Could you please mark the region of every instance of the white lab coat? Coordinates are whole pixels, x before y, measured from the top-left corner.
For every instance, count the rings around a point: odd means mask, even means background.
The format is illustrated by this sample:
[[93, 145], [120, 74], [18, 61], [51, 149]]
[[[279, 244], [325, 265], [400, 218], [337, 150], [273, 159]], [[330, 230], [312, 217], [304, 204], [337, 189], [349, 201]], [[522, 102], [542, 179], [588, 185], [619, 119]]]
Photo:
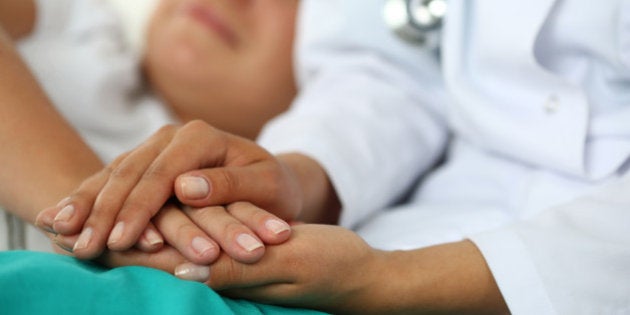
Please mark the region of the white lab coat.
[[[343, 204], [341, 224], [353, 228], [375, 247], [404, 249], [469, 238], [480, 248], [513, 314], [630, 314], [630, 86], [630, 1], [545, 0], [523, 1], [487, 0], [480, 1], [450, 0], [440, 53], [407, 45], [393, 36], [381, 22], [382, 0], [304, 0], [301, 5], [297, 66], [302, 93], [290, 111], [271, 122], [263, 132], [259, 142], [275, 153], [300, 151], [316, 159], [326, 168]], [[435, 163], [445, 152], [445, 161], [437, 167]], [[407, 203], [396, 204], [407, 195]]]

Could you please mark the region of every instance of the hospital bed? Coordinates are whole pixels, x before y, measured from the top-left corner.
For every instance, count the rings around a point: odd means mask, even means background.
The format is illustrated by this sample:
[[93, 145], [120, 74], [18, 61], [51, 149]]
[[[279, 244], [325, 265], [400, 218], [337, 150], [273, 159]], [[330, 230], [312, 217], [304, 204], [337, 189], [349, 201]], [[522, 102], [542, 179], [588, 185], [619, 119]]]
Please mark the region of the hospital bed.
[[296, 315], [326, 315], [316, 311], [286, 308], [221, 297], [217, 293], [198, 283], [180, 280], [167, 273], [155, 269], [133, 266], [110, 269], [88, 262], [73, 259], [70, 257], [35, 251], [18, 251], [27, 247], [28, 230], [24, 221], [0, 208], [0, 221], [6, 228], [0, 230], [7, 242], [8, 251], [0, 251], [0, 314], [29, 315], [45, 310], [49, 313], [106, 315], [104, 314], [181, 314], [186, 315], [209, 314]]
[[0, 208], [0, 212], [4, 217], [5, 222], [6, 226], [6, 230], [1, 233], [5, 233], [5, 237], [7, 241], [7, 248], [10, 250], [17, 250], [26, 248], [26, 240], [25, 235], [26, 235], [24, 222], [22, 220], [8, 212]]

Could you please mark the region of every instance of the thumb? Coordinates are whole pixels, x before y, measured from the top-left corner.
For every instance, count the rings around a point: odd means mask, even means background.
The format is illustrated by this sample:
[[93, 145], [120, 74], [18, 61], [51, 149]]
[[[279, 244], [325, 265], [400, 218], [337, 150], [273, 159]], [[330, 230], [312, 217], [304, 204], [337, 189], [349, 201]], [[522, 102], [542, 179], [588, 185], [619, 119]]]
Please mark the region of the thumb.
[[176, 195], [181, 202], [192, 207], [203, 207], [230, 204], [239, 201], [247, 201], [256, 205], [261, 208], [273, 213], [282, 219], [289, 220], [295, 219], [301, 209], [301, 200], [297, 186], [291, 176], [274, 162], [270, 161], [264, 161], [244, 166], [212, 168], [194, 171], [183, 174], [176, 179], [174, 188]]
[[188, 262], [180, 264], [175, 268], [174, 275], [180, 279], [205, 283], [210, 287], [218, 291], [242, 288], [250, 288], [262, 286], [269, 284], [288, 282], [287, 277], [279, 274], [277, 266], [272, 264], [275, 260], [266, 258], [254, 264], [246, 264], [237, 261], [223, 253], [216, 261], [209, 266], [205, 265], [198, 265]]

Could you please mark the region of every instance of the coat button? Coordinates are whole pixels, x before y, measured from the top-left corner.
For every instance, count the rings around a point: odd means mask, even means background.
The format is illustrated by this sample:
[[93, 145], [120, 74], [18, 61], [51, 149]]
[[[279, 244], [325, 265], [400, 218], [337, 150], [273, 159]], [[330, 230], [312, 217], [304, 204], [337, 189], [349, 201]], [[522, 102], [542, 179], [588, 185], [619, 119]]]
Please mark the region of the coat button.
[[557, 95], [553, 94], [552, 93], [547, 99], [544, 105], [544, 109], [547, 114], [552, 114], [556, 113], [559, 109], [560, 105]]

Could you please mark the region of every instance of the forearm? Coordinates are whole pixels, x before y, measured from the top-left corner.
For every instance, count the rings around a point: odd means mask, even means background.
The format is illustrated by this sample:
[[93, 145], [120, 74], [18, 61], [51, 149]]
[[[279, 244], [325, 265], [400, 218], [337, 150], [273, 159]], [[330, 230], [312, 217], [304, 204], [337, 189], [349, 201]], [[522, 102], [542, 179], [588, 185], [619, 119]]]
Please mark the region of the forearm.
[[34, 0], [0, 0], [0, 27], [4, 28], [11, 38], [16, 39], [26, 36], [31, 33], [34, 27], [36, 16], [36, 10]]
[[0, 79], [0, 147], [4, 148], [0, 157], [2, 168], [0, 175], [0, 204], [29, 222], [33, 222], [38, 211], [57, 202], [80, 184], [82, 180], [102, 167], [100, 160], [55, 110], [15, 50], [7, 34], [0, 27], [0, 68], [2, 72]]
[[499, 314], [505, 314], [509, 312], [494, 279], [481, 254], [474, 244], [468, 240], [409, 251], [382, 252], [371, 273], [372, 283], [356, 301], [352, 307], [368, 310], [375, 313], [399, 314], [414, 313]]
[[301, 213], [298, 219], [304, 222], [333, 224], [337, 223], [341, 207], [340, 202], [334, 189], [324, 169], [315, 160], [300, 154], [295, 153], [279, 155], [278, 159], [291, 169], [292, 173], [296, 176], [299, 184], [301, 188], [303, 204]]

